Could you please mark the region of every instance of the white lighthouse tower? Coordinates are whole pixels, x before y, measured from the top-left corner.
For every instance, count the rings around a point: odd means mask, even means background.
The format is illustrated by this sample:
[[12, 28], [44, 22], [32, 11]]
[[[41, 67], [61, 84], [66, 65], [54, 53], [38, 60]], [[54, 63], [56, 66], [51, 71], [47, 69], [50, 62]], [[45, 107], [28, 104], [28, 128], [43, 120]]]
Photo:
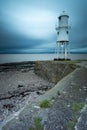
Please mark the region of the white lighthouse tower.
[[56, 51], [57, 55], [57, 59], [65, 59], [63, 60], [68, 59], [69, 59], [70, 48], [69, 47], [69, 30], [70, 26], [68, 25], [68, 21], [69, 17], [65, 12], [64, 10], [63, 12], [58, 18], [58, 20], [59, 24], [57, 28], [56, 26], [57, 34], [57, 43], [56, 41], [57, 45], [57, 53]]

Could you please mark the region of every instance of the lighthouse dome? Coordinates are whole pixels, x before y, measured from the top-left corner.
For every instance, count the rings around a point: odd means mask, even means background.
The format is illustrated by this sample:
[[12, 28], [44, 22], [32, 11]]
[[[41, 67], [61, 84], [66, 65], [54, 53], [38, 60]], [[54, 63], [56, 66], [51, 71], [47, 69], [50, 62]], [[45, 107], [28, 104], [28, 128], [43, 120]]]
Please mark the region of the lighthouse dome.
[[65, 12], [64, 10], [61, 15], [58, 17], [59, 21], [59, 27], [67, 27], [68, 25], [68, 19], [69, 17]]
[[68, 14], [64, 11], [60, 14], [59, 18], [61, 17], [65, 17], [64, 16], [69, 18]]

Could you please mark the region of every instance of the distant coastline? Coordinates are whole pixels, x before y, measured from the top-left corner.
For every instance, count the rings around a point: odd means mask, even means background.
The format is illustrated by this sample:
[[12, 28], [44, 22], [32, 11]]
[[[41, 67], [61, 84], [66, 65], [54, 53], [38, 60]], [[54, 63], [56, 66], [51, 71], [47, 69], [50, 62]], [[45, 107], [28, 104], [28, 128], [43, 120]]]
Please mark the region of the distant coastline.
[[[40, 54], [0, 54], [0, 64], [5, 63], [21, 62], [31, 61], [35, 61], [39, 60], [43, 61], [48, 60], [54, 60], [52, 59], [57, 58], [57, 55], [53, 53], [48, 54], [50, 53], [46, 54], [48, 53], [42, 54], [38, 53]], [[73, 53], [75, 54], [71, 53], [70, 56], [71, 60], [79, 60], [77, 59], [82, 60], [87, 60], [87, 54], [84, 54], [82, 53], [83, 54], [79, 53], [81, 54], [76, 53], [78, 54]]]
[[[0, 54], [55, 54], [54, 51], [49, 51], [51, 52], [27, 52], [23, 53], [15, 52], [0, 52]], [[71, 50], [70, 54], [87, 54], [87, 52], [72, 52]]]

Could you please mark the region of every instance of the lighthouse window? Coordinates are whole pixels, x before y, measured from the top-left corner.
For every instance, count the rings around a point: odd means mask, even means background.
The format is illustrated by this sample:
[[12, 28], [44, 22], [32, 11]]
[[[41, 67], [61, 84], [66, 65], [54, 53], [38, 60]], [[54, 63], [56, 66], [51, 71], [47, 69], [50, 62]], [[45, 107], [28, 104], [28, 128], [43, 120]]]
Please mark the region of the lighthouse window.
[[59, 17], [59, 20], [61, 20], [61, 17]]
[[59, 32], [56, 33], [59, 35]]
[[69, 33], [67, 30], [67, 35]]

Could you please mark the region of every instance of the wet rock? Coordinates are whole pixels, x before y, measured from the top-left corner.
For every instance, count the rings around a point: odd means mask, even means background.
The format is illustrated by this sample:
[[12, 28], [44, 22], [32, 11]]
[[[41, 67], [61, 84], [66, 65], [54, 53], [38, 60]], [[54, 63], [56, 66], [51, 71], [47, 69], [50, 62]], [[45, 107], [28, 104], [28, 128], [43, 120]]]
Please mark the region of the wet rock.
[[45, 91], [36, 91], [37, 95], [41, 95], [45, 93]]
[[12, 104], [4, 104], [3, 107], [3, 109], [6, 109], [10, 110], [15, 106]]
[[18, 88], [23, 87], [24, 87], [24, 86], [20, 84], [19, 83]]

